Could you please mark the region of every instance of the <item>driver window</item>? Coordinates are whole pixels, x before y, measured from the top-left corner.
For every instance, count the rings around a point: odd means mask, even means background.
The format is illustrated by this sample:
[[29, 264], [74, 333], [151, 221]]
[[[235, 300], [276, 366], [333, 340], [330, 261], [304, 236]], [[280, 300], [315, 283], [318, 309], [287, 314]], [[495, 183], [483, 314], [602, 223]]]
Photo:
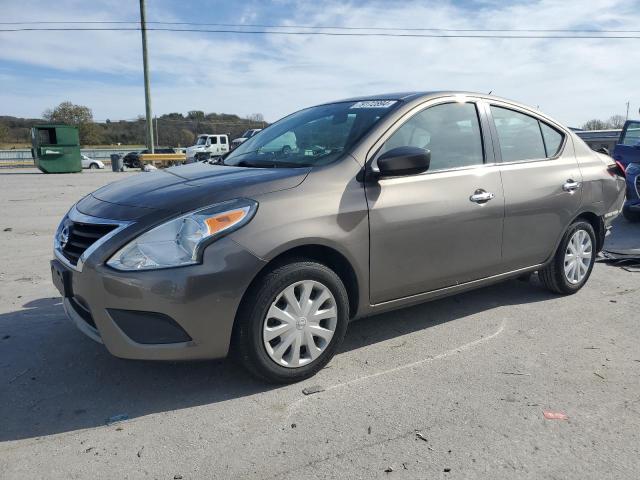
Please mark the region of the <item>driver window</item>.
[[426, 109], [418, 113], [405, 122], [384, 144], [380, 151], [380, 155], [396, 147], [410, 146], [422, 148], [431, 152], [431, 162], [429, 171], [449, 169], [483, 164], [484, 158], [478, 114], [474, 103], [460, 103], [456, 102], [437, 105]]
[[631, 146], [640, 145], [640, 122], [628, 122], [623, 139], [621, 143], [624, 145]]

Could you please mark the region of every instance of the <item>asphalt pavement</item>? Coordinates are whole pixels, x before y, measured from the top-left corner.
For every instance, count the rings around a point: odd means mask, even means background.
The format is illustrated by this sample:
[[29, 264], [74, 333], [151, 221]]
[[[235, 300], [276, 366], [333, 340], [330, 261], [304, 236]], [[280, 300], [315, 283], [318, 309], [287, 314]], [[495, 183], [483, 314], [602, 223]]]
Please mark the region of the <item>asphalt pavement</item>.
[[[66, 209], [88, 192], [131, 173], [92, 172], [64, 175], [42, 175], [31, 169], [0, 170], [0, 479], [82, 478], [234, 479], [299, 478], [472, 479], [638, 479], [640, 466], [640, 274], [598, 263], [588, 284], [578, 294], [564, 298], [545, 291], [535, 277], [528, 281], [515, 280], [452, 297], [351, 323], [343, 348], [331, 363], [314, 378], [298, 384], [274, 387], [255, 380], [231, 362], [163, 363], [119, 360], [79, 332], [65, 317], [49, 273], [53, 231]], [[617, 248], [640, 248], [640, 227], [618, 218], [607, 244]]]

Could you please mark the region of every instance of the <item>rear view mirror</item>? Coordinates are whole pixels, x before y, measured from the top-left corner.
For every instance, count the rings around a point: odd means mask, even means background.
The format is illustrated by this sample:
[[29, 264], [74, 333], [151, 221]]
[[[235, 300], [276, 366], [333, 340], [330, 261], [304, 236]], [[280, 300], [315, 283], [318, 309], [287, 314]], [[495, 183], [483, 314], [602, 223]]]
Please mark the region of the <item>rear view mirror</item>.
[[430, 151], [417, 147], [406, 146], [394, 148], [383, 154], [378, 158], [377, 163], [381, 176], [396, 176], [416, 174], [424, 172], [428, 170], [430, 163], [431, 155]]

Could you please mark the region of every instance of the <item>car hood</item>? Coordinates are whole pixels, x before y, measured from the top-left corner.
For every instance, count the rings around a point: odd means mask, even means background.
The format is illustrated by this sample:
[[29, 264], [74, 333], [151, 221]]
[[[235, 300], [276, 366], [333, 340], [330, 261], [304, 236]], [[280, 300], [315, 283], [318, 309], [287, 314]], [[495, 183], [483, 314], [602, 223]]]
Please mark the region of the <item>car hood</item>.
[[141, 173], [120, 181], [115, 182], [99, 189], [78, 203], [76, 208], [83, 214], [118, 220], [134, 220], [154, 211], [161, 210], [174, 213], [182, 213], [227, 200], [242, 197], [248, 198], [272, 192], [296, 187], [303, 181], [311, 168], [251, 168], [222, 166], [197, 163], [151, 172]]

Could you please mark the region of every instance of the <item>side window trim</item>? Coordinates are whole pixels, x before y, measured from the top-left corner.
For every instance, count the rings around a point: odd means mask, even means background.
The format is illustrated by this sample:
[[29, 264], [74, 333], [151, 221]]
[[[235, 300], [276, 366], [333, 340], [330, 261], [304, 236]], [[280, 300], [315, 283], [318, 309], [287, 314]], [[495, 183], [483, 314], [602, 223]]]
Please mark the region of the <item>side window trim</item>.
[[[445, 104], [457, 102], [456, 97], [452, 96], [448, 96], [435, 99], [430, 99], [416, 106], [396, 120], [394, 124], [387, 129], [378, 139], [369, 150], [365, 161], [365, 165], [373, 166], [377, 159], [380, 151], [383, 146], [404, 124], [415, 116], [429, 108]], [[483, 160], [482, 164], [427, 171], [416, 176], [442, 173], [446, 172], [479, 168], [495, 164], [495, 154], [490, 156], [494, 159], [494, 162], [489, 162], [489, 151], [487, 142], [491, 138], [486, 136], [487, 126], [490, 125], [489, 118], [483, 110], [481, 105], [482, 99], [469, 96], [464, 103], [469, 103], [474, 105], [478, 119]]]
[[[541, 119], [532, 112], [525, 110], [509, 104], [493, 101], [487, 102], [486, 112], [490, 120], [491, 130], [494, 137], [494, 147], [497, 152], [496, 162], [504, 165], [524, 163], [548, 161], [557, 159], [562, 155], [566, 146], [568, 135], [562, 130]], [[538, 158], [512, 161], [502, 161], [500, 144], [494, 119], [491, 110], [491, 106], [508, 110], [531, 117], [537, 121], [545, 152], [545, 155], [548, 155], [546, 144], [542, 130], [542, 124], [559, 132], [562, 136], [562, 142], [556, 154], [551, 157]]]
[[[485, 148], [485, 164], [498, 164], [502, 161], [500, 147], [497, 139], [498, 137], [490, 110], [490, 106], [486, 101], [479, 99], [477, 103], [483, 122], [483, 137], [485, 137], [485, 144], [487, 145]], [[492, 162], [487, 162], [488, 148], [489, 144], [491, 147], [491, 152]]]
[[542, 129], [542, 124], [540, 120], [536, 119], [542, 140], [543, 146], [545, 153], [545, 159], [549, 159], [549, 152], [548, 150], [544, 133]]

